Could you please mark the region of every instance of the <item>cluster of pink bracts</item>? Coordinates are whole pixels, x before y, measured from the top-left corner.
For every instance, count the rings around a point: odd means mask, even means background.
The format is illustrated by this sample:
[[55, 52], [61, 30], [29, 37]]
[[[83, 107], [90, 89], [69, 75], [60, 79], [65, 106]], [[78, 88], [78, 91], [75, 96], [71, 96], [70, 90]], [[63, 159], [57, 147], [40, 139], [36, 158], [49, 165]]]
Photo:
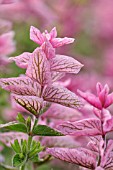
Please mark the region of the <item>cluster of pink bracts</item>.
[[15, 50], [15, 43], [13, 39], [14, 37], [14, 31], [11, 30], [12, 25], [11, 22], [5, 20], [1, 20], [0, 18], [0, 71], [3, 71], [4, 67], [9, 63], [7, 56], [14, 52]]
[[[26, 52], [16, 57], [11, 57], [9, 61], [14, 61], [21, 68], [27, 69], [25, 75], [21, 75], [20, 77], [12, 78], [0, 78], [0, 85], [4, 89], [11, 92], [12, 98], [20, 106], [20, 110], [24, 108], [27, 112], [32, 114], [38, 119], [40, 115], [48, 105], [51, 105], [45, 113], [41, 117], [42, 120], [49, 118], [57, 117], [58, 119], [62, 119], [62, 114], [67, 113], [68, 115], [65, 122], [60, 121], [54, 122], [49, 124], [61, 131], [64, 135], [68, 135], [67, 140], [69, 142], [63, 141], [67, 138], [62, 137], [51, 139], [47, 138], [42, 140], [42, 143], [46, 143], [47, 147], [48, 147], [54, 143], [55, 147], [46, 149], [46, 153], [67, 162], [74, 163], [80, 166], [90, 169], [103, 170], [103, 169], [107, 170], [113, 167], [113, 140], [109, 139], [109, 132], [113, 132], [113, 118], [110, 113], [107, 109], [113, 102], [113, 93], [109, 94], [109, 89], [108, 85], [103, 86], [98, 82], [96, 88], [97, 92], [97, 96], [96, 96], [89, 92], [83, 92], [78, 89], [78, 94], [84, 99], [81, 103], [81, 99], [76, 95], [62, 85], [67, 85], [71, 82], [64, 82], [62, 83], [58, 81], [67, 73], [71, 73], [76, 74], [79, 72], [83, 65], [75, 59], [68, 56], [56, 54], [56, 48], [60, 47], [64, 45], [72, 43], [75, 40], [72, 38], [57, 38], [57, 32], [55, 27], [50, 32], [46, 31], [42, 33], [39, 30], [32, 26], [30, 30], [30, 39], [41, 46], [37, 48], [31, 53]], [[86, 118], [82, 115], [83, 111], [75, 110], [83, 105], [88, 105], [88, 107], [93, 114]], [[86, 147], [74, 147], [78, 145], [78, 142], [75, 142], [75, 139], [81, 137], [88, 137], [84, 141], [88, 143]], [[55, 141], [58, 141], [58, 147], [55, 146]], [[66, 148], [71, 144], [74, 148]], [[88, 104], [94, 106], [90, 108]], [[83, 120], [76, 120], [81, 118]]]

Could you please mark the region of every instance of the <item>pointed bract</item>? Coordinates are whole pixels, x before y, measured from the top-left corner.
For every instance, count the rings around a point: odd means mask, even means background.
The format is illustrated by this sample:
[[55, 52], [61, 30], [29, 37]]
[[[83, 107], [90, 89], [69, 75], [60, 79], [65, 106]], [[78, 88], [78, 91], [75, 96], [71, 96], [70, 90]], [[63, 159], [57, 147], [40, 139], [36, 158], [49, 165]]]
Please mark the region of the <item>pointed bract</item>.
[[49, 34], [47, 30], [44, 31], [46, 32], [41, 33], [38, 29], [32, 26], [31, 25], [30, 32], [30, 39], [37, 43], [37, 44], [42, 45], [46, 40], [46, 39], [50, 41], [50, 42], [54, 48], [57, 48], [64, 45], [69, 44], [74, 42], [74, 38], [70, 38], [66, 37], [62, 38], [56, 38], [57, 34], [56, 28], [53, 28], [50, 32]]
[[51, 59], [50, 60], [50, 66], [52, 71], [61, 72], [72, 73], [77, 74], [83, 66], [81, 63], [74, 59], [74, 58], [63, 55], [56, 55], [56, 57]]
[[44, 43], [42, 44], [41, 49], [43, 50], [46, 55], [47, 59], [51, 59], [55, 57], [55, 50], [49, 41], [46, 39]]
[[97, 98], [99, 97], [97, 97], [93, 94], [89, 92], [83, 92], [79, 90], [77, 90], [78, 94], [89, 103], [95, 107], [99, 109], [102, 109], [102, 106], [100, 100]]
[[84, 135], [90, 136], [97, 135], [101, 135], [102, 133], [100, 120], [93, 118], [91, 119], [86, 119], [74, 122], [65, 122], [58, 126], [58, 128], [63, 134], [67, 135], [82, 136], [86, 136]]
[[33, 96], [27, 96], [13, 95], [13, 97], [18, 104], [19, 104], [31, 113], [35, 115], [38, 115], [41, 110], [43, 107], [43, 100], [40, 98]]
[[100, 83], [97, 83], [96, 87], [97, 93], [97, 98], [94, 94], [87, 92], [83, 92], [79, 90], [78, 91], [79, 95], [83, 98], [89, 103], [93, 106], [101, 110], [104, 108], [106, 108], [110, 106], [113, 102], [113, 93], [108, 94], [109, 92], [109, 88], [107, 84], [103, 87]]
[[38, 49], [34, 51], [32, 57], [30, 59], [26, 73], [26, 75], [36, 81], [42, 86], [51, 82], [51, 78], [50, 67], [49, 63], [44, 53], [41, 49]]
[[63, 37], [65, 38], [54, 38], [51, 40], [51, 44], [52, 44], [54, 48], [57, 48], [68, 44], [73, 43], [75, 39], [73, 38]]
[[21, 76], [23, 77], [11, 78], [1, 78], [0, 81], [0, 86], [5, 89], [13, 93], [20, 95], [33, 95], [33, 94], [37, 96], [39, 96], [40, 92], [40, 86], [39, 84], [28, 77], [26, 76]]
[[50, 32], [50, 35], [51, 39], [58, 37], [57, 36], [57, 31], [55, 26]]
[[26, 69], [28, 65], [29, 60], [32, 54], [33, 53], [25, 52], [20, 55], [15, 57], [11, 57], [10, 56], [9, 61], [15, 61], [16, 65], [21, 68], [25, 68]]
[[37, 44], [42, 45], [44, 41], [44, 37], [40, 31], [36, 28], [32, 26], [31, 25], [30, 32], [30, 39], [37, 43]]
[[47, 151], [49, 154], [59, 159], [67, 162], [76, 164], [90, 169], [95, 169], [96, 163], [95, 156], [93, 157], [90, 150], [84, 149], [82, 150], [81, 148], [81, 150], [76, 148], [76, 149], [60, 148], [48, 148]]
[[59, 72], [51, 72], [52, 81], [54, 82], [59, 80], [65, 76], [65, 73]]
[[51, 85], [53, 86], [48, 86], [45, 90], [43, 96], [44, 100], [49, 101], [47, 102], [52, 102], [60, 104], [68, 107], [75, 108], [79, 108], [83, 105], [82, 104], [79, 98], [73, 93], [67, 89], [61, 86]]

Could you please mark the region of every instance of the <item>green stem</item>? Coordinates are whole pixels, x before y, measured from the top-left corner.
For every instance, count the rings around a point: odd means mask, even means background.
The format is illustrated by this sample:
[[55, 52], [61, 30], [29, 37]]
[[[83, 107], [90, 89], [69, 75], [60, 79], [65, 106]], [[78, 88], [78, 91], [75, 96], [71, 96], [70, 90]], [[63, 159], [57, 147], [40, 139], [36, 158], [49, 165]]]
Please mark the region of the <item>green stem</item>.
[[25, 170], [25, 165], [24, 165], [20, 167], [20, 170]]

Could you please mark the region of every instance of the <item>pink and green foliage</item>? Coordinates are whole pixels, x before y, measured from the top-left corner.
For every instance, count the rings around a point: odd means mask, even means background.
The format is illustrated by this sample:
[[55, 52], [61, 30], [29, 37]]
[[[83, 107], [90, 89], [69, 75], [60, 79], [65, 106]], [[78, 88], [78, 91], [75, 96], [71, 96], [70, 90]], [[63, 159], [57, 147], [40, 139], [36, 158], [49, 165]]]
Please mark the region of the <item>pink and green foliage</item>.
[[[28, 142], [26, 139], [21, 141], [15, 139], [14, 135], [10, 140], [8, 137], [8, 141], [15, 140], [14, 141], [14, 144], [10, 144], [16, 153], [13, 159], [13, 166], [17, 167], [21, 167], [23, 169], [28, 160], [32, 158], [39, 162], [39, 163], [43, 163], [46, 159], [40, 160], [38, 157], [38, 153], [44, 149], [36, 141], [32, 139], [35, 136], [64, 136], [64, 134], [56, 130], [55, 123], [49, 125], [46, 120], [44, 123], [40, 122], [40, 118], [42, 119], [44, 118], [43, 113], [47, 111], [52, 103], [60, 106], [62, 110], [64, 106], [65, 113], [71, 110], [76, 114], [78, 112], [73, 109], [79, 109], [83, 105], [81, 99], [74, 93], [69, 90], [65, 87], [62, 86], [66, 83], [55, 82], [62, 77], [67, 73], [77, 74], [83, 66], [80, 62], [71, 57], [63, 55], [57, 55], [55, 49], [66, 44], [71, 44], [74, 40], [73, 38], [56, 38], [57, 34], [56, 28], [53, 28], [49, 34], [46, 30], [43, 34], [37, 29], [31, 26], [30, 33], [30, 38], [41, 46], [37, 48], [31, 53], [26, 52], [16, 57], [12, 57], [8, 60], [13, 61], [20, 67], [26, 69], [25, 75], [21, 75], [20, 77], [8, 78], [0, 78], [0, 86], [11, 93], [12, 102], [14, 107], [17, 107], [17, 111], [19, 108], [21, 112], [31, 113], [31, 117], [25, 118], [19, 114], [16, 121], [0, 125], [0, 129], [7, 129], [11, 131], [15, 131], [18, 133], [23, 132], [29, 136]], [[77, 144], [74, 139], [70, 136], [70, 142], [72, 141], [73, 146]], [[6, 132], [6, 139], [9, 135], [11, 138], [10, 132]], [[66, 147], [66, 142], [68, 146], [68, 143], [65, 139], [65, 143], [61, 145]], [[48, 160], [50, 156], [46, 153]], [[5, 139], [1, 142], [5, 143]], [[61, 146], [59, 142], [57, 146]], [[40, 142], [43, 143], [44, 139]], [[60, 113], [62, 111], [59, 109]], [[47, 119], [47, 116], [44, 117]], [[52, 142], [51, 138], [49, 139]], [[56, 141], [58, 140], [56, 137]], [[15, 101], [17, 104], [16, 106]]]
[[[11, 146], [16, 153], [13, 159], [13, 167], [20, 167], [21, 169], [25, 169], [26, 164], [30, 159], [38, 165], [50, 160], [51, 156], [70, 163], [75, 164], [84, 169], [106, 170], [113, 169], [113, 140], [109, 138], [109, 133], [113, 132], [113, 117], [108, 109], [108, 107], [112, 105], [113, 101], [113, 93], [109, 93], [109, 87], [106, 83], [105, 87], [99, 82], [96, 86], [97, 96], [88, 91], [84, 92], [77, 90], [79, 97], [67, 88], [71, 83], [70, 79], [63, 81], [59, 80], [67, 74], [77, 74], [83, 66], [80, 62], [71, 57], [64, 55], [56, 54], [56, 48], [72, 43], [75, 39], [71, 38], [57, 38], [57, 32], [55, 27], [50, 32], [46, 31], [42, 33], [35, 27], [31, 26], [30, 31], [30, 39], [40, 45], [32, 53], [26, 52], [15, 57], [11, 57], [8, 61], [14, 61], [18, 67], [25, 69], [25, 74], [18, 77], [8, 78], [0, 78], [0, 86], [7, 91], [11, 92], [12, 106], [26, 115], [31, 114], [26, 118], [19, 113], [17, 117], [17, 121], [10, 122], [5, 124], [0, 124], [0, 129], [6, 129], [13, 132], [0, 133], [0, 141], [6, 145]], [[89, 109], [90, 116], [86, 114], [85, 107]], [[78, 110], [84, 105], [85, 106], [82, 110]]]
[[[69, 107], [76, 108], [81, 106], [82, 104], [79, 98], [73, 93], [67, 89], [61, 86], [56, 86], [53, 82], [53, 75], [54, 73], [54, 78], [55, 80], [55, 75], [60, 75], [59, 77], [60, 79], [61, 74], [68, 73], [73, 73], [77, 74], [80, 70], [83, 65], [81, 63], [74, 59], [70, 57], [62, 55], [56, 55], [53, 46], [52, 48], [54, 38], [57, 45], [58, 43], [56, 38], [57, 34], [55, 27], [50, 33], [44, 32], [46, 33], [41, 34], [39, 30], [36, 37], [33, 30], [34, 28], [35, 27], [31, 27], [30, 32], [31, 37], [35, 37], [35, 41], [42, 45], [41, 47], [34, 50], [33, 53], [23, 53], [22, 55], [9, 59], [15, 61], [17, 65], [23, 68], [26, 68], [26, 75], [21, 77], [4, 79], [4, 78], [0, 80], [0, 84], [4, 89], [9, 91], [13, 93], [14, 98], [16, 101], [18, 103], [27, 110], [35, 115], [39, 114], [42, 109], [49, 103], [54, 102], [52, 103], [56, 103]], [[72, 42], [67, 38], [66, 38], [59, 40], [64, 42], [64, 39], [66, 43], [62, 43], [62, 45]], [[51, 57], [49, 59], [48, 56], [49, 53]], [[48, 44], [47, 40], [49, 40]], [[35, 30], [37, 31], [36, 27]], [[44, 47], [45, 45], [45, 48], [41, 48]]]
[[113, 102], [113, 94], [107, 94], [109, 93], [109, 89], [108, 85], [103, 86], [99, 83], [98, 82], [96, 87], [97, 91], [97, 97], [91, 93], [78, 91], [81, 96], [82, 97], [91, 105], [93, 106], [92, 111], [94, 114], [93, 118], [82, 119], [82, 120], [71, 122], [67, 121], [62, 123], [57, 127], [63, 134], [77, 137], [80, 136], [87, 136], [89, 139], [88, 145], [84, 148], [83, 149], [79, 148], [71, 149], [67, 148], [48, 148], [47, 151], [49, 153], [55, 157], [68, 162], [77, 164], [77, 165], [88, 168], [89, 169], [104, 169], [106, 170], [110, 168], [112, 169], [113, 167], [113, 156], [112, 158], [113, 152], [112, 154], [113, 146], [113, 140], [107, 140], [107, 135], [108, 137], [109, 132], [113, 131], [113, 118], [110, 113], [106, 108], [112, 104]]

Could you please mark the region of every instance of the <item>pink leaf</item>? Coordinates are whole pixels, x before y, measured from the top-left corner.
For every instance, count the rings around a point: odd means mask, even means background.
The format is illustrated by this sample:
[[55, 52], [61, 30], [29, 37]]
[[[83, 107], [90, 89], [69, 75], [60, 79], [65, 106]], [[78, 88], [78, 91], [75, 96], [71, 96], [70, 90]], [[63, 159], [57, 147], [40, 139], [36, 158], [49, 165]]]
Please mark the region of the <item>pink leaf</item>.
[[74, 42], [74, 38], [69, 38], [65, 37], [63, 38], [53, 38], [51, 41], [52, 44], [54, 48], [57, 48], [67, 44], [73, 43]]
[[41, 47], [44, 52], [45, 53], [47, 58], [50, 59], [54, 58], [55, 56], [55, 50], [49, 41], [46, 39], [44, 43], [43, 43]]
[[55, 26], [50, 32], [50, 35], [51, 39], [58, 37], [57, 36], [57, 31]]
[[20, 77], [14, 78], [1, 78], [0, 81], [0, 86], [3, 86], [1, 87], [11, 92], [21, 95], [21, 94], [26, 95], [35, 95], [39, 96], [40, 92], [40, 86], [39, 84], [28, 77], [24, 76]]
[[30, 32], [30, 39], [37, 43], [38, 44], [42, 45], [44, 41], [44, 37], [40, 31], [36, 28], [32, 26], [31, 25]]
[[90, 104], [99, 109], [102, 109], [102, 106], [100, 100], [97, 98], [99, 97], [97, 97], [93, 94], [89, 92], [83, 92], [79, 90], [77, 90], [78, 94]]
[[32, 54], [33, 53], [24, 52], [24, 53], [18, 56], [14, 57], [10, 57], [9, 60], [10, 61], [15, 61], [15, 63], [16, 63], [18, 67], [23, 68], [27, 68], [29, 60]]
[[43, 100], [40, 98], [33, 96], [27, 96], [13, 95], [13, 97], [18, 104], [19, 104], [31, 113], [35, 115], [39, 114], [39, 113], [41, 110], [43, 106]]
[[85, 136], [85, 135], [89, 136], [98, 135], [102, 134], [101, 127], [101, 125], [100, 120], [94, 118], [90, 119], [92, 118], [88, 119], [86, 119], [74, 122], [65, 122], [62, 124], [58, 126], [58, 129], [63, 133], [67, 135], [81, 136]]
[[35, 89], [31, 88], [28, 86], [20, 86], [16, 85], [18, 86], [12, 85], [8, 86], [7, 85], [4, 89], [18, 95], [25, 95], [36, 96], [37, 95], [37, 91]]
[[59, 80], [65, 76], [65, 73], [59, 72], [51, 72], [52, 80], [54, 82]]
[[102, 147], [104, 143], [104, 142], [101, 136], [100, 135], [98, 136], [90, 137], [90, 141], [87, 146], [88, 146], [89, 149], [97, 153], [98, 154], [99, 154], [104, 151], [101, 150], [103, 150]]
[[56, 57], [51, 59], [50, 58], [50, 63], [51, 69], [52, 71], [61, 72], [72, 73], [77, 74], [80, 70], [82, 66], [83, 68], [83, 65], [81, 63], [74, 59], [74, 58], [63, 55], [56, 55]]
[[50, 67], [49, 63], [44, 53], [41, 49], [37, 49], [33, 52], [33, 56], [30, 59], [26, 73], [27, 76], [37, 81], [40, 85], [44, 86], [44, 85], [49, 83], [51, 82], [51, 78]]
[[113, 169], [113, 150], [112, 152], [113, 148], [113, 140], [109, 140], [107, 146], [105, 150], [105, 152], [101, 161], [101, 165], [100, 163], [101, 167], [103, 167], [104, 169], [111, 168], [112, 167]]
[[80, 112], [75, 109], [74, 109], [67, 107], [57, 104], [53, 103], [50, 107], [50, 108], [41, 116], [44, 117], [57, 120], [59, 119], [62, 120], [70, 120], [74, 121], [78, 119], [78, 116], [80, 119], [81, 114]]
[[112, 131], [113, 131], [113, 117], [112, 117], [106, 121], [103, 127], [104, 129], [105, 134], [106, 133]]
[[96, 163], [95, 157], [93, 157], [90, 150], [82, 149], [84, 150], [80, 149], [82, 150], [76, 148], [76, 149], [60, 148], [48, 148], [47, 151], [49, 154], [57, 158], [67, 162], [77, 164], [77, 165], [85, 167], [91, 169], [95, 169]]
[[61, 86], [57, 86], [53, 85], [55, 86], [48, 86], [45, 90], [45, 91], [43, 95], [44, 100], [51, 102], [57, 103], [65, 106], [74, 108], [78, 108], [82, 106], [82, 104], [79, 99], [78, 96], [77, 96], [73, 93], [67, 89]]

